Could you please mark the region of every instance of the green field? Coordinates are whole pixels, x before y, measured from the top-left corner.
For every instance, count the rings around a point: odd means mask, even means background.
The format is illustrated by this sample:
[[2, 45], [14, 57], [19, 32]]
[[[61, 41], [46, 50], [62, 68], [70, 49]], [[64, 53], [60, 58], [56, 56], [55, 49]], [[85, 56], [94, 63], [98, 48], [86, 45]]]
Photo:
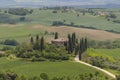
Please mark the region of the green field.
[[120, 57], [120, 49], [119, 48], [117, 49], [97, 49], [96, 51], [100, 53], [102, 55], [107, 55], [114, 58], [120, 59], [119, 55]]
[[[112, 40], [120, 38], [120, 34], [117, 34], [104, 31], [102, 30], [112, 30], [116, 32], [120, 32], [120, 23], [114, 23], [111, 21], [107, 21], [107, 19], [105, 17], [101, 16], [94, 16], [88, 13], [84, 14], [86, 15], [84, 17], [80, 11], [78, 11], [74, 10], [63, 13], [62, 14], [61, 10], [57, 10], [57, 13], [53, 13], [53, 9], [46, 9], [48, 10], [41, 9], [43, 10], [36, 9], [32, 9], [34, 10], [32, 14], [27, 14], [29, 15], [23, 16], [27, 19], [23, 22], [21, 22], [14, 24], [6, 24], [0, 23], [0, 40], [1, 44], [0, 45], [0, 49], [2, 49], [5, 45], [2, 44], [2, 40], [3, 41], [7, 39], [14, 39], [18, 41], [20, 43], [24, 42], [29, 43], [31, 36], [35, 38], [36, 34], [39, 34], [40, 38], [42, 36], [44, 36], [46, 41], [48, 42], [52, 39], [54, 38], [54, 34], [51, 33], [57, 32], [60, 33], [60, 39], [61, 37], [66, 38], [68, 34], [68, 33], [72, 33], [75, 32], [77, 36], [78, 39], [82, 37], [87, 37], [91, 39], [102, 41], [107, 40]], [[19, 59], [17, 58], [13, 59], [9, 59], [5, 57], [1, 58], [0, 59], [0, 71], [4, 71], [2, 72], [9, 70], [13, 71], [19, 75], [24, 75], [27, 77], [35, 76], [39, 76], [42, 73], [46, 73], [51, 77], [57, 76], [58, 77], [65, 76], [69, 76], [73, 77], [77, 76], [82, 73], [95, 73], [97, 70], [94, 69], [78, 63], [72, 61], [52, 62], [33, 62], [27, 61], [23, 59]], [[94, 57], [98, 56], [101, 57], [101, 55], [104, 59], [108, 59], [111, 63], [117, 62], [120, 63], [119, 61], [120, 59], [120, 50], [119, 48], [117, 49], [88, 49], [88, 51], [86, 52], [91, 58], [91, 56]], [[89, 27], [93, 27], [100, 30], [87, 29], [81, 28], [76, 28], [68, 26], [62, 26], [58, 27], [54, 26], [55, 27], [51, 26], [54, 21], [62, 21], [63, 23], [64, 19], [66, 22], [64, 23], [69, 24], [72, 22], [76, 25], [83, 25]], [[119, 13], [118, 9], [108, 9], [104, 10], [100, 9], [95, 9], [95, 11], [108, 11], [106, 12], [114, 11], [113, 13], [117, 15], [117, 19], [119, 20], [120, 16], [120, 11]], [[6, 14], [10, 16], [10, 18], [17, 20], [19, 20], [20, 17], [24, 17], [22, 16], [13, 15], [6, 13], [4, 14]], [[106, 69], [115, 74], [119, 74], [119, 71], [113, 70], [108, 68]], [[101, 72], [100, 73], [103, 78], [106, 75]], [[45, 35], [45, 31], [48, 31], [47, 35]], [[1, 13], [3, 14], [4, 12], [0, 12], [1, 15]], [[79, 17], [76, 15], [79, 14]], [[13, 49], [15, 47], [14, 45]]]
[[[87, 54], [91, 56], [92, 57], [102, 57], [104, 59], [108, 59], [110, 63], [113, 63], [112, 66], [116, 66], [119, 67], [119, 65], [120, 61], [119, 63], [120, 57], [119, 58], [120, 54], [120, 49], [118, 48], [116, 49], [88, 49]], [[106, 67], [105, 69], [113, 73], [114, 74], [118, 75], [120, 72], [119, 70], [109, 69], [111, 68]], [[114, 63], [115, 63], [115, 64], [114, 65]]]
[[120, 59], [119, 55], [120, 57], [120, 49], [118, 48], [114, 49], [88, 49], [87, 54], [93, 57], [99, 56], [100, 58], [101, 56], [105, 58], [109, 58], [110, 60], [114, 62], [117, 58], [118, 61]]
[[[36, 62], [22, 61], [19, 59], [12, 59], [10, 60], [6, 58], [0, 58], [0, 71], [5, 71], [10, 70], [15, 72], [20, 75], [25, 75], [26, 77], [39, 76], [41, 72], [42, 73], [46, 73], [51, 77], [53, 77], [58, 76], [56, 77], [65, 76], [69, 76], [74, 77], [80, 75], [78, 74], [87, 73], [95, 73], [97, 70], [94, 69], [86, 66], [79, 63], [69, 61], [65, 62]], [[105, 74], [104, 75], [101, 71], [100, 73], [103, 78]]]
[[[30, 36], [33, 36], [37, 34], [42, 35], [44, 35], [45, 31], [49, 29], [54, 21], [62, 21], [63, 23], [64, 19], [68, 25], [69, 24], [72, 22], [76, 25], [84, 25], [88, 27], [90, 26], [94, 27], [98, 29], [107, 30], [113, 30], [119, 32], [120, 32], [120, 24], [118, 23], [113, 23], [112, 21], [108, 21], [102, 16], [94, 16], [88, 13], [87, 12], [85, 16], [84, 17], [80, 11], [77, 11], [77, 9], [73, 9], [67, 12], [63, 13], [62, 14], [62, 9], [58, 10], [57, 9], [57, 13], [53, 13], [54, 9], [49, 9], [45, 10], [43, 9], [41, 10], [37, 9], [33, 9], [33, 13], [28, 15], [24, 16], [27, 19], [23, 22], [19, 22], [16, 24], [6, 24], [0, 23], [0, 41], [7, 39], [15, 39], [20, 42], [25, 42], [29, 40]], [[80, 34], [91, 39], [102, 40], [106, 40], [110, 39], [110, 36], [111, 34], [107, 36], [104, 37], [103, 35], [104, 34], [93, 35], [92, 30], [90, 35], [90, 33], [85, 33], [85, 32], [79, 33], [80, 31], [76, 29], [74, 32], [75, 32], [79, 35], [77, 36], [80, 37], [79, 34]], [[115, 14], [119, 17], [117, 18], [118, 20], [120, 16], [119, 9], [94, 9], [95, 12], [100, 11], [106, 11], [110, 12], [112, 10], [114, 11], [114, 15]], [[19, 20], [20, 17], [24, 17], [23, 16], [14, 15], [8, 13], [4, 13], [4, 8], [0, 13], [1, 14], [9, 15], [10, 17], [11, 18], [17, 20], [15, 21]], [[35, 28], [37, 29], [32, 28], [35, 26], [43, 26], [47, 27], [44, 29], [44, 27], [40, 28]], [[112, 39], [119, 38], [120, 38], [118, 33], [118, 35], [111, 35], [114, 36], [118, 36]], [[68, 29], [69, 33], [68, 31], [67, 34], [64, 33], [67, 37], [68, 32], [69, 34], [71, 29], [72, 28]], [[52, 35], [46, 35], [48, 36], [43, 36], [48, 38], [51, 37], [52, 37]], [[59, 30], [53, 29], [52, 32], [61, 31]], [[99, 36], [103, 36], [103, 37], [99, 38], [97, 37]], [[77, 14], [81, 15], [78, 18]], [[66, 30], [64, 27], [63, 30]], [[100, 33], [104, 33], [102, 32], [97, 32]], [[65, 32], [67, 31], [64, 31], [61, 33]], [[90, 31], [85, 31], [88, 32]], [[73, 32], [72, 30], [71, 32]], [[96, 33], [97, 31], [94, 33]], [[84, 33], [84, 35], [82, 34]], [[60, 34], [62, 35], [64, 34]], [[107, 38], [108, 36], [109, 38]]]
[[[73, 9], [67, 12], [63, 13], [61, 11], [63, 10], [57, 10], [57, 13], [51, 13], [55, 10], [54, 9], [50, 9], [44, 10], [34, 9], [33, 13], [25, 16], [26, 18], [25, 24], [26, 23], [39, 23], [45, 25], [52, 25], [53, 21], [62, 21], [63, 23], [63, 20], [66, 20], [66, 23], [70, 24], [72, 22], [77, 25], [84, 25], [89, 27], [90, 26], [91, 26], [98, 29], [107, 30], [113, 30], [117, 32], [120, 32], [120, 26], [119, 28], [120, 24], [118, 23], [114, 23], [111, 21], [106, 21], [108, 20], [104, 18], [106, 17], [100, 16], [94, 16], [88, 13], [84, 14], [86, 15], [84, 17], [81, 12], [76, 10], [77, 9]], [[106, 12], [111, 12], [112, 10], [112, 13], [117, 15], [116, 21], [117, 20], [119, 20], [120, 14], [119, 9], [114, 9], [116, 10], [112, 9], [93, 9], [93, 11], [98, 12], [100, 11], [103, 12], [101, 11]], [[19, 18], [22, 16], [10, 15], [12, 19], [19, 20]], [[78, 18], [77, 14], [81, 15]], [[3, 13], [2, 11], [1, 13]]]
[[[105, 30], [112, 30], [120, 32], [120, 24], [114, 23], [110, 21], [111, 22], [107, 21], [104, 17], [97, 16], [93, 16], [87, 13], [86, 14], [85, 16], [81, 15], [83, 14], [79, 12], [73, 12], [61, 13], [60, 9], [58, 12], [58, 13], [55, 14], [51, 12], [54, 10], [39, 10], [35, 9], [33, 14], [25, 16], [29, 19], [27, 20], [32, 20], [34, 22], [35, 20], [35, 22], [47, 25], [52, 25], [52, 22], [55, 21], [61, 21], [66, 20], [66, 23], [70, 23], [72, 22], [76, 24], [77, 25], [82, 25], [96, 27], [94, 28]], [[116, 12], [114, 13], [117, 14], [119, 20], [120, 13]], [[80, 14], [80, 16], [78, 17], [75, 15]]]

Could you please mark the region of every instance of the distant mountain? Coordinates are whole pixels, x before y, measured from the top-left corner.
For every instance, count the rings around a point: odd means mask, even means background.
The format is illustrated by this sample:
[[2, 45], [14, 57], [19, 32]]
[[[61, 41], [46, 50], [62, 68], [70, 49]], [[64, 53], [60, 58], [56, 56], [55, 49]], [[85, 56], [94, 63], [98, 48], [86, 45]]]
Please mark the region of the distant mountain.
[[104, 5], [81, 5], [77, 6], [79, 5], [74, 5], [73, 7], [86, 8], [120, 8], [120, 4], [106, 4]]

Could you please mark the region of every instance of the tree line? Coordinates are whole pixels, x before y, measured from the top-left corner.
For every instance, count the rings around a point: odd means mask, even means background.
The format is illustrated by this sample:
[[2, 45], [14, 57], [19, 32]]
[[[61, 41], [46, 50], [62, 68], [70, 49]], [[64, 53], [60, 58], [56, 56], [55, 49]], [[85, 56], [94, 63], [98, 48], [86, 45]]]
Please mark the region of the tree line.
[[88, 43], [87, 38], [81, 38], [79, 42], [77, 38], [76, 39], [76, 34], [74, 33], [71, 34], [73, 35], [68, 34], [68, 39], [67, 50], [69, 54], [73, 53], [74, 51], [75, 55], [79, 55], [79, 59], [81, 60], [82, 56], [82, 54], [86, 51], [88, 47]]
[[[51, 60], [49, 61], [53, 60], [51, 61], [58, 60], [69, 60], [69, 56], [72, 54], [73, 55], [79, 55], [79, 59], [81, 60], [81, 55], [86, 51], [88, 46], [87, 45], [87, 38], [82, 38], [79, 42], [77, 38], [76, 39], [76, 34], [74, 33], [70, 34], [68, 34], [68, 42], [58, 47], [56, 45], [47, 43], [45, 40], [46, 39], [42, 36], [43, 37], [39, 37], [39, 35], [37, 35], [34, 37], [30, 37], [30, 42], [28, 45], [27, 43], [19, 44], [15, 49], [15, 51], [11, 52], [17, 56], [17, 57], [24, 58], [30, 58], [32, 62], [33, 61], [42, 61]], [[59, 37], [59, 36], [58, 32], [55, 32], [54, 37], [54, 39], [58, 39]]]

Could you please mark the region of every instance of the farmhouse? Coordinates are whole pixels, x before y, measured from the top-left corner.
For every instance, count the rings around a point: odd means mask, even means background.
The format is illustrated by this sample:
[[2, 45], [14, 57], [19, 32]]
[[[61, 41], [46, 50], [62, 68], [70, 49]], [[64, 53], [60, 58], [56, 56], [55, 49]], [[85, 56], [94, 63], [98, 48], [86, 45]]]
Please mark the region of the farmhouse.
[[69, 39], [60, 38], [59, 39], [55, 39], [51, 41], [51, 43], [57, 45], [57, 46], [61, 46], [65, 44], [67, 44], [68, 40]]

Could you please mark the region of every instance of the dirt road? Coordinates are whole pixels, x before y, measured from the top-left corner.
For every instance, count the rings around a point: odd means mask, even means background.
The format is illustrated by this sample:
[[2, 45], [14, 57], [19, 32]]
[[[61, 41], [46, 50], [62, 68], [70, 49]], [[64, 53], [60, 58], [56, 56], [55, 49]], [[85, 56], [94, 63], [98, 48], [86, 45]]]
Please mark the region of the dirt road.
[[75, 57], [75, 62], [78, 62], [85, 65], [96, 69], [103, 72], [108, 75], [112, 77], [112, 78], [116, 78], [117, 77], [113, 74], [105, 70], [100, 68], [87, 63], [79, 60], [78, 55]]

